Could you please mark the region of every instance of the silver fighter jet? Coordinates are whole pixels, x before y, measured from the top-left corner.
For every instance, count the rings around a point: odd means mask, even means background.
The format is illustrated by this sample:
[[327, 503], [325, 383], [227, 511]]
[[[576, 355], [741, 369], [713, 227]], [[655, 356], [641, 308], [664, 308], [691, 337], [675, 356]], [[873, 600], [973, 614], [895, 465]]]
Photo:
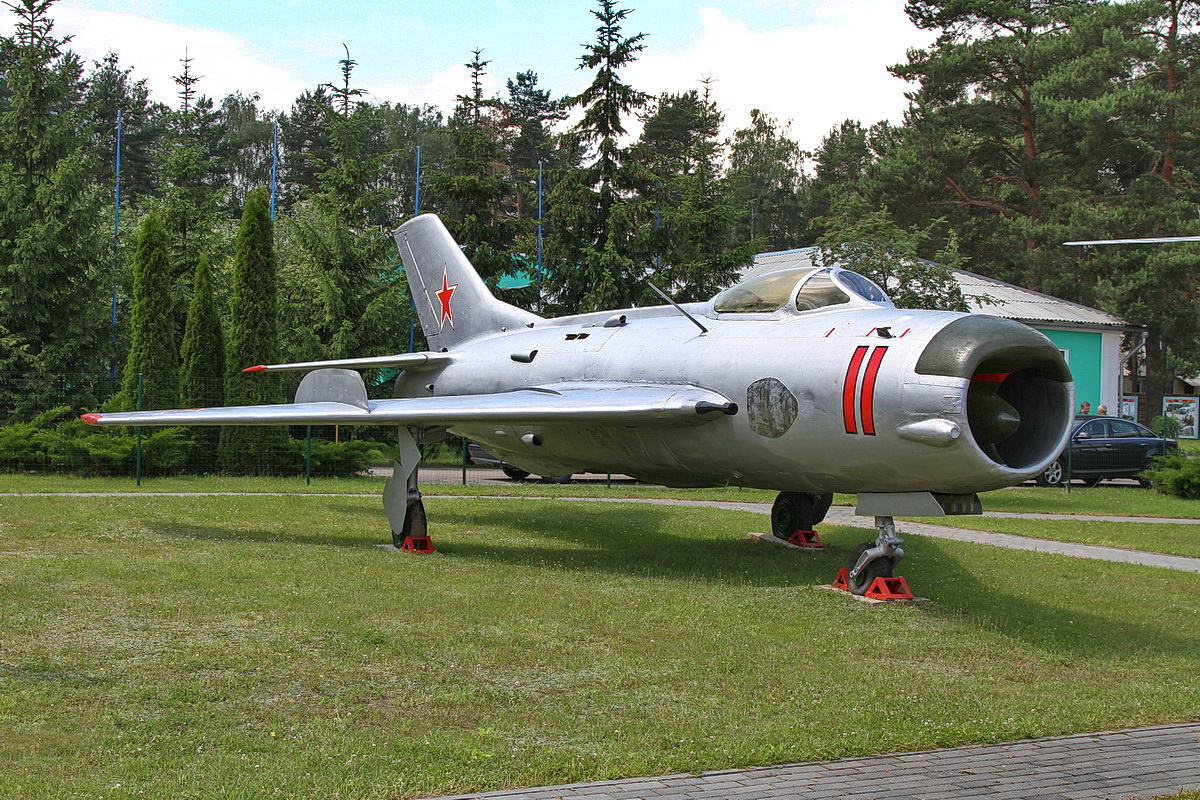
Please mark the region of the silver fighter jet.
[[[877, 576], [888, 576], [903, 554], [892, 516], [981, 513], [977, 492], [1013, 485], [1044, 471], [1066, 444], [1073, 407], [1072, 377], [1058, 349], [1043, 335], [1020, 323], [988, 315], [897, 309], [878, 286], [857, 273], [837, 268], [759, 269], [707, 302], [628, 309], [547, 319], [500, 301], [492, 295], [436, 215], [409, 220], [394, 233], [431, 351], [381, 357], [249, 367], [247, 371], [305, 370], [294, 404], [84, 415], [98, 425], [394, 424], [399, 426], [400, 459], [385, 489], [384, 502], [396, 544], [427, 531], [417, 479], [418, 445], [450, 432], [480, 443], [504, 461], [536, 474], [613, 471], [674, 487], [735, 485], [779, 490], [772, 512], [772, 532], [783, 538], [821, 522], [835, 492], [858, 494], [858, 513], [875, 516], [878, 536], [855, 549], [848, 566], [851, 590], [862, 594]], [[369, 400], [357, 368], [400, 367], [394, 399]]]

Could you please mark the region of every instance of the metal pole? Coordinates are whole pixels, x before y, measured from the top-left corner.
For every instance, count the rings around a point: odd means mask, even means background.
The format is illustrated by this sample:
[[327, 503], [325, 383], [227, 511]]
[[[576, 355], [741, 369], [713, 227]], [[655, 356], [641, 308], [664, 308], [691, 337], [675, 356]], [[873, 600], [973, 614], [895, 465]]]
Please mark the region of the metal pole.
[[543, 255], [543, 162], [539, 159], [538, 166], [538, 214], [537, 237], [537, 274], [538, 296], [538, 309], [542, 311], [542, 283]]
[[414, 215], [420, 214], [420, 195], [421, 173], [421, 149], [418, 145], [416, 148], [416, 164], [415, 181], [414, 204]]
[[[117, 274], [119, 263], [119, 220], [121, 165], [121, 143], [123, 116], [122, 110], [118, 108], [116, 128], [114, 199], [113, 270], [113, 285], [111, 315], [111, 341], [115, 342], [117, 338], [118, 290]], [[110, 364], [110, 379], [115, 378], [115, 358]]]
[[[420, 146], [416, 146], [416, 165], [414, 199], [414, 216], [420, 213], [421, 156], [421, 151]], [[411, 306], [410, 321], [409, 350], [410, 353], [415, 351], [415, 321], [416, 313], [415, 296], [411, 283], [409, 283], [410, 301]]]
[[312, 461], [312, 425], [306, 426], [306, 485], [311, 485]]
[[273, 131], [273, 145], [272, 158], [271, 181], [270, 204], [270, 218], [273, 222], [275, 218], [277, 183], [277, 170], [279, 143], [279, 124], [275, 123]]
[[468, 450], [468, 441], [464, 438], [461, 440], [462, 444], [461, 452], [462, 472], [462, 485], [467, 486], [467, 480]]
[[[136, 434], [135, 477], [137, 486], [141, 487], [142, 469], [142, 426], [136, 426]], [[139, 372], [137, 378], [137, 410], [142, 412], [143, 408], [144, 389], [143, 373]]]

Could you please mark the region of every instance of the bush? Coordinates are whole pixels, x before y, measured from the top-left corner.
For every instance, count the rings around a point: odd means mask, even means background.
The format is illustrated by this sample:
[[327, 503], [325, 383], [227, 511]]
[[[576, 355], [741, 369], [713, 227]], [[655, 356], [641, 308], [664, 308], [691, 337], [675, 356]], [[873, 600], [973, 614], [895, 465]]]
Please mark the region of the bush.
[[[352, 440], [337, 442], [324, 441], [314, 439], [312, 443], [312, 476], [317, 477], [348, 477], [367, 470], [372, 464], [379, 463], [383, 458], [378, 443], [362, 440]], [[306, 441], [302, 439], [291, 441], [291, 447], [299, 457], [299, 474], [304, 474], [304, 463], [306, 451]]]
[[[15, 423], [0, 428], [0, 467], [27, 470], [46, 470], [92, 476], [133, 475], [136, 465], [136, 432], [126, 428], [100, 428], [88, 425], [74, 416], [68, 407], [60, 407], [44, 412], [28, 423]], [[177, 472], [185, 462], [192, 444], [184, 428], [156, 428], [142, 434], [143, 474], [168, 474]]]
[[1153, 468], [1144, 472], [1143, 476], [1151, 481], [1156, 491], [1185, 499], [1200, 499], [1200, 459], [1191, 458], [1180, 451], [1158, 459]]

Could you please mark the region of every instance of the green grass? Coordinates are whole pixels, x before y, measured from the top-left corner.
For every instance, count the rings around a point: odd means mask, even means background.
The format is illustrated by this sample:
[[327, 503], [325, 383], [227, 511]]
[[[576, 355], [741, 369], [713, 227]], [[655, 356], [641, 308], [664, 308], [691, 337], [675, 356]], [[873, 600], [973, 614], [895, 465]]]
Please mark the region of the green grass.
[[1020, 518], [970, 517], [938, 517], [919, 520], [927, 523], [1065, 542], [1100, 545], [1133, 550], [1191, 557], [1200, 557], [1200, 525], [1190, 525], [1155, 523], [1118, 523], [1105, 521], [1081, 519], [1064, 521]]
[[[224, 476], [182, 476], [144, 479], [140, 488], [132, 478], [85, 478], [63, 475], [0, 473], [0, 493], [47, 492], [221, 492], [382, 494], [384, 479], [378, 477], [326, 478], [314, 479], [309, 486], [303, 478], [272, 478]], [[1026, 486], [982, 493], [984, 508], [989, 511], [1091, 515], [1117, 515], [1200, 518], [1200, 501], [1184, 500], [1131, 486], [1074, 487], [1072, 491]], [[733, 487], [698, 489], [675, 489], [618, 482], [609, 487], [602, 481], [584, 481], [571, 484], [507, 483], [487, 485], [423, 484], [423, 490], [431, 494], [465, 496], [492, 495], [539, 497], [629, 497], [698, 499], [772, 503], [777, 493], [771, 491]], [[841, 505], [854, 504], [854, 495], [837, 494], [834, 502]]]
[[404, 556], [376, 547], [387, 535], [378, 497], [277, 497], [102, 498], [0, 497], [0, 765], [0, 797], [241, 797], [389, 798], [820, 759], [1199, 719], [1200, 576], [910, 537], [904, 573], [929, 603], [874, 608], [821, 589], [864, 533], [835, 527], [822, 530], [830, 551], [808, 554], [742, 541], [744, 532], [763, 528], [762, 515], [694, 508], [450, 498], [427, 500], [438, 556]]
[[1048, 513], [1085, 515], [1170, 517], [1200, 519], [1200, 501], [1181, 499], [1131, 485], [1103, 485], [1093, 488], [1074, 486], [1069, 493], [1066, 489], [1025, 486], [1009, 488], [980, 494], [985, 510], [1025, 513]]

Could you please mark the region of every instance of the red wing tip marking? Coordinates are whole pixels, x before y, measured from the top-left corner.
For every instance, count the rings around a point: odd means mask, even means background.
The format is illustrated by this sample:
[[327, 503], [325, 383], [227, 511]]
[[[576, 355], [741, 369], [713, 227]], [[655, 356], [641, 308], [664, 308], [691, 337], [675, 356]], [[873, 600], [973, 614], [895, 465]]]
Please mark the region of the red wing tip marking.
[[976, 373], [971, 377], [971, 381], [984, 382], [1001, 383], [1009, 377], [1009, 373]]
[[264, 363], [259, 365], [252, 366], [243, 369], [242, 372], [246, 373], [253, 372], [257, 372], [266, 371], [268, 367]]
[[81, 415], [81, 419], [86, 423], [90, 425], [95, 425], [101, 417], [101, 414], [93, 413], [86, 413]]

